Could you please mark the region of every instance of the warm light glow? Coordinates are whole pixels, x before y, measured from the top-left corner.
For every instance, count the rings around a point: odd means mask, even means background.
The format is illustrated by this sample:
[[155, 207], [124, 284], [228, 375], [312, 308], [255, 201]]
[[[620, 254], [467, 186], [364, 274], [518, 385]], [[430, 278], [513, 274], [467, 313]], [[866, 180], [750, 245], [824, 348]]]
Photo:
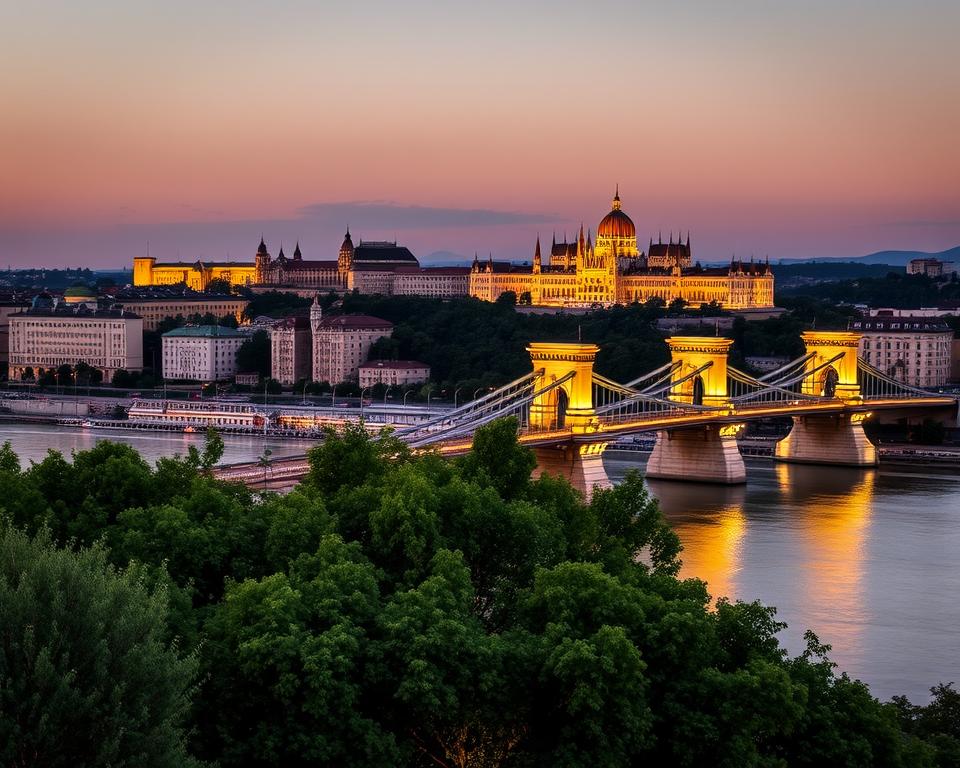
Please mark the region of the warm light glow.
[[[802, 381], [802, 391], [806, 394], [821, 396], [825, 394], [824, 388], [827, 374], [832, 369], [837, 375], [835, 390], [836, 397], [845, 400], [855, 400], [861, 396], [858, 381], [858, 347], [862, 334], [848, 331], [805, 331], [801, 335], [807, 353], [816, 353], [805, 363], [805, 370], [811, 373]], [[821, 367], [838, 355], [843, 356], [826, 367]]]
[[709, 365], [698, 374], [683, 381], [677, 389], [671, 390], [670, 399], [687, 403], [693, 403], [698, 378], [702, 382], [703, 390], [702, 404], [717, 406], [727, 404], [727, 359], [729, 348], [734, 343], [731, 339], [716, 337], [688, 337], [674, 336], [667, 339], [673, 361], [682, 363], [674, 373], [671, 381], [675, 382], [693, 373], [703, 366]]
[[540, 371], [534, 382], [534, 390], [540, 390], [561, 379], [572, 371], [574, 375], [571, 379], [535, 399], [530, 407], [530, 425], [535, 429], [548, 429], [566, 425], [576, 431], [585, 431], [593, 417], [593, 364], [599, 347], [593, 344], [575, 343], [553, 343], [533, 342], [526, 348], [531, 358], [534, 370]]

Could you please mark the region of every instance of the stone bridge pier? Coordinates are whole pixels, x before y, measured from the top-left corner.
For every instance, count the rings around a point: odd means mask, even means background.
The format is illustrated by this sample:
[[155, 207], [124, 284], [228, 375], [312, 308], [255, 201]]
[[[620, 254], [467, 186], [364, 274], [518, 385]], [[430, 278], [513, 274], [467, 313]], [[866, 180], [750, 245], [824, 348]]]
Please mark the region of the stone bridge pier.
[[[746, 470], [735, 439], [742, 424], [724, 424], [662, 430], [657, 433], [655, 447], [648, 461], [646, 473], [650, 478], [728, 484], [746, 483]], [[672, 376], [673, 386], [668, 397], [678, 403], [722, 407], [728, 404], [727, 379], [727, 355], [733, 340], [713, 337], [671, 337], [667, 339], [673, 361], [678, 364]]]
[[[816, 464], [869, 467], [878, 465], [878, 451], [864, 434], [863, 423], [869, 414], [860, 413], [795, 416], [790, 434], [776, 444], [774, 456], [775, 461]], [[835, 398], [854, 405], [863, 403], [858, 378], [858, 347], [861, 333], [810, 331], [802, 334], [807, 353], [814, 353], [805, 364], [806, 375], [802, 381], [802, 393]]]

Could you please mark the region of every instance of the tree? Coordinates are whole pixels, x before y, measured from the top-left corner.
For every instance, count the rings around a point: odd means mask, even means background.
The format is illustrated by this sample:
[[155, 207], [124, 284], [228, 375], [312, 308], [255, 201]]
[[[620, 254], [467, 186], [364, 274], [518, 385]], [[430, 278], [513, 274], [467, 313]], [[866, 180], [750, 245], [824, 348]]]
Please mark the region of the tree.
[[243, 372], [257, 373], [264, 378], [269, 377], [271, 370], [271, 351], [269, 335], [264, 331], [259, 329], [250, 338], [243, 342], [237, 352], [237, 365], [239, 370]]
[[32, 538], [9, 526], [0, 526], [0, 681], [0, 764], [12, 766], [135, 765], [173, 768], [196, 763], [186, 754], [184, 726], [197, 665], [193, 656], [181, 658], [165, 638], [167, 610], [165, 594], [144, 589], [136, 568], [118, 572], [109, 565], [103, 547], [77, 551], [57, 549], [44, 532]]
[[209, 294], [231, 294], [232, 285], [229, 279], [223, 278], [212, 278], [204, 288], [204, 293]]

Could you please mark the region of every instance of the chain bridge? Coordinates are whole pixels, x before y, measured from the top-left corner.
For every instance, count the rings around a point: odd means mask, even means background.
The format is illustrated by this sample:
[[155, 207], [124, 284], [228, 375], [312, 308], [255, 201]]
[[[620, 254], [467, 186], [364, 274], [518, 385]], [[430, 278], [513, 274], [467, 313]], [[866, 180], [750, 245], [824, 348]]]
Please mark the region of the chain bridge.
[[[758, 378], [727, 364], [732, 339], [677, 336], [666, 339], [672, 356], [670, 362], [631, 381], [619, 384], [593, 371], [598, 346], [584, 343], [530, 343], [532, 372], [476, 400], [394, 433], [413, 448], [455, 455], [469, 452], [476, 429], [497, 419], [513, 415], [519, 422], [519, 441], [535, 450], [539, 472], [561, 474], [588, 497], [595, 488], [610, 485], [601, 461], [604, 448], [622, 436], [655, 432], [656, 442], [645, 471], [649, 477], [733, 484], [746, 482], [746, 470], [735, 440], [747, 421], [775, 417], [792, 417], [791, 432], [776, 445], [774, 460], [865, 467], [877, 465], [878, 452], [863, 432], [863, 422], [877, 412], [898, 416], [930, 411], [941, 418], [956, 419], [957, 399], [914, 388], [887, 375], [858, 357], [858, 333], [810, 331], [802, 335], [806, 354]], [[307, 470], [305, 457], [279, 461], [271, 474], [272, 485], [285, 488], [299, 480]], [[219, 477], [257, 484], [265, 471], [253, 464], [225, 466], [218, 470]]]

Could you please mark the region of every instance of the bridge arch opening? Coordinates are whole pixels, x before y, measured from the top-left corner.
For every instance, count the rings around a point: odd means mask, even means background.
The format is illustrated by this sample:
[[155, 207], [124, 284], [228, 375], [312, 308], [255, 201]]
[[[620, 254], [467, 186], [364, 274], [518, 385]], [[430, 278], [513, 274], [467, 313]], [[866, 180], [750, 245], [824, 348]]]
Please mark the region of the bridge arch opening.
[[565, 425], [566, 414], [569, 402], [569, 398], [566, 391], [563, 387], [559, 387], [556, 402], [556, 425], [558, 429], [563, 429]]
[[702, 377], [698, 375], [693, 379], [692, 396], [692, 404], [697, 405], [703, 405], [705, 387]]
[[825, 397], [835, 397], [836, 393], [837, 385], [839, 381], [839, 374], [833, 366], [828, 366], [821, 375], [820, 383], [821, 385], [821, 395]]

